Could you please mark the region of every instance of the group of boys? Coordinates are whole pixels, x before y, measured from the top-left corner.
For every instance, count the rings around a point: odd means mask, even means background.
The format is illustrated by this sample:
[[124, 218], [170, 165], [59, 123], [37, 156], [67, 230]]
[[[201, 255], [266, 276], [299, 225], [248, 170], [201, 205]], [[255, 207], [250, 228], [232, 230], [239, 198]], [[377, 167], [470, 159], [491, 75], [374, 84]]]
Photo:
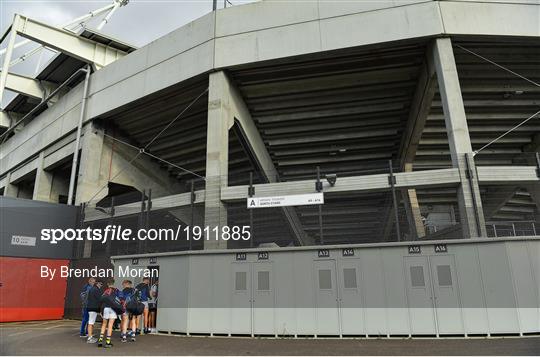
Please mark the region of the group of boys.
[[[109, 279], [105, 282], [90, 278], [81, 293], [81, 297], [83, 304], [83, 318], [80, 331], [80, 336], [85, 337], [87, 342], [92, 344], [97, 342], [98, 346], [108, 348], [113, 346], [111, 340], [114, 324], [120, 318], [121, 342], [131, 341], [135, 343], [137, 334], [141, 332], [137, 328], [140, 323], [141, 316], [143, 315], [144, 333], [149, 333], [149, 300], [154, 300], [157, 296], [157, 290], [151, 291], [148, 278], [144, 278], [143, 281], [134, 288], [133, 283], [129, 280], [122, 281], [122, 291], [114, 287], [114, 279]], [[102, 322], [99, 338], [94, 337], [94, 326], [98, 313], [100, 313], [103, 321]]]

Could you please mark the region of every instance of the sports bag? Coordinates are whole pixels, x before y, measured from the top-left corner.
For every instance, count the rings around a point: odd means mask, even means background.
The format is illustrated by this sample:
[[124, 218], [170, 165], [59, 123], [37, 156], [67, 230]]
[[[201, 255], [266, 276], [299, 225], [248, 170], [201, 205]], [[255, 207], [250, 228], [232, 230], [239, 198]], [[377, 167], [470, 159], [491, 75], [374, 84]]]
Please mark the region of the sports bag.
[[141, 301], [147, 301], [149, 298], [149, 287], [147, 284], [143, 283], [139, 283], [135, 288], [136, 290], [140, 292], [140, 294], [139, 296]]
[[87, 289], [85, 288], [80, 294], [80, 296], [82, 307], [87, 307], [88, 301], [88, 299], [89, 289]]
[[117, 290], [114, 288], [110, 287], [104, 290], [101, 298], [101, 302], [104, 307], [108, 307], [112, 309], [118, 314], [122, 314], [124, 311], [124, 307], [119, 297], [118, 298]]
[[126, 297], [126, 311], [131, 314], [136, 316], [141, 315], [144, 311], [145, 306], [140, 300], [140, 291], [136, 289], [135, 289], [134, 293], [129, 297]]

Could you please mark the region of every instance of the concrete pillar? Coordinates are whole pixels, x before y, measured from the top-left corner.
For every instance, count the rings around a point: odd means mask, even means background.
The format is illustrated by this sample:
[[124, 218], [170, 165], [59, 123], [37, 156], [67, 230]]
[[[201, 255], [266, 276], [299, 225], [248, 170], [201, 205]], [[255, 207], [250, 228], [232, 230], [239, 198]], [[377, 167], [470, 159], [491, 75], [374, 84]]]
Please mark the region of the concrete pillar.
[[11, 173], [10, 171], [7, 175], [6, 180], [6, 184], [5, 186], [3, 195], [6, 197], [11, 197], [16, 198], [18, 195], [18, 186], [10, 182], [11, 180]]
[[[409, 223], [413, 231], [410, 233], [417, 239], [426, 236], [424, 224], [422, 218], [418, 200], [416, 192], [416, 189], [407, 189], [402, 191], [403, 196]], [[412, 172], [412, 163], [405, 163], [404, 168], [406, 172]]]
[[55, 202], [55, 200], [51, 198], [51, 194], [53, 182], [53, 174], [44, 170], [44, 150], [39, 154], [34, 187], [33, 195], [32, 199], [41, 201], [50, 202]]
[[102, 161], [102, 154], [104, 143], [104, 129], [97, 127], [93, 122], [89, 122], [83, 129], [84, 134], [81, 149], [77, 182], [75, 198], [75, 205], [79, 205], [83, 202], [87, 202], [91, 206], [107, 195], [108, 191], [107, 185], [108, 181], [103, 172]]
[[[208, 115], [207, 140], [206, 169], [205, 208], [205, 227], [212, 229], [216, 227], [220, 228], [227, 224], [227, 213], [225, 205], [221, 202], [221, 189], [228, 186], [228, 158], [229, 130], [234, 123], [234, 119], [231, 108], [230, 97], [230, 92], [226, 76], [224, 72], [217, 72], [209, 74]], [[209, 240], [205, 240], [205, 249], [226, 249], [227, 245], [226, 241], [216, 240], [212, 235]]]
[[[207, 226], [212, 227], [225, 225], [227, 221], [226, 209], [220, 199], [220, 193], [221, 187], [227, 187], [228, 163], [228, 134], [236, 120], [242, 132], [243, 137], [247, 142], [252, 155], [257, 159], [257, 168], [266, 178], [268, 182], [277, 182], [277, 172], [270, 155], [245, 103], [239, 90], [223, 71], [210, 75], [209, 100], [207, 158], [206, 176], [207, 182], [205, 214]], [[286, 219], [296, 239], [300, 245], [314, 245], [314, 239], [309, 236], [304, 231], [294, 207], [284, 207], [283, 211]], [[213, 242], [206, 245], [210, 248], [226, 248], [226, 241], [216, 246]]]
[[[463, 233], [464, 237], [470, 237], [487, 236], [474, 160], [472, 158], [472, 149], [464, 107], [456, 65], [451, 40], [448, 38], [437, 38], [433, 47], [434, 61], [442, 104], [445, 118], [445, 122], [453, 166], [459, 169], [461, 178], [461, 183], [458, 189], [458, 202]], [[470, 180], [467, 176], [472, 175]]]
[[[102, 154], [104, 142], [104, 133], [103, 129], [98, 127], [91, 121], [83, 129], [84, 134], [81, 149], [77, 182], [75, 197], [75, 205], [79, 205], [84, 202], [88, 203], [90, 209], [101, 199], [108, 194], [107, 179], [103, 173], [102, 162]], [[92, 250], [92, 241], [86, 240], [84, 242], [82, 258], [90, 258]]]

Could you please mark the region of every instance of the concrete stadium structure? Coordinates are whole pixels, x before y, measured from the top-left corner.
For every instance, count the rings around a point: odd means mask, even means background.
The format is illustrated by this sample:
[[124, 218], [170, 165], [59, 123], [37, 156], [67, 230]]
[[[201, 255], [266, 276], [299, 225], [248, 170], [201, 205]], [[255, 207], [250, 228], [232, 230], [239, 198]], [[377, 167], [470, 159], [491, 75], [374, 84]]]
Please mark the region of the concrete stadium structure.
[[[214, 11], [139, 49], [90, 29], [76, 35], [18, 14], [2, 39], [8, 42], [0, 83], [1, 88], [19, 93], [1, 112], [0, 189], [3, 195], [52, 202], [86, 204], [90, 208], [119, 193], [152, 190], [152, 211], [166, 211], [184, 223], [190, 206], [192, 221], [205, 226], [221, 226], [246, 220], [245, 200], [249, 195], [249, 172], [255, 172], [255, 197], [315, 192], [316, 167], [338, 177], [335, 185], [323, 184], [326, 201], [324, 208], [324, 244], [363, 243], [395, 240], [395, 221], [407, 220], [407, 234], [398, 234], [397, 240], [448, 238], [450, 230], [459, 238], [497, 236], [496, 222], [506, 222], [516, 236], [516, 221], [530, 224], [523, 235], [536, 235], [540, 214], [540, 190], [539, 163], [534, 154], [540, 147], [540, 125], [538, 116], [515, 128], [540, 108], [540, 6], [537, 1], [358, 1], [260, 2]], [[312, 207], [289, 207], [273, 211], [272, 217], [259, 217], [260, 243], [310, 245], [322, 243], [322, 232]], [[61, 51], [35, 79], [9, 73], [10, 51], [17, 35]], [[141, 211], [139, 202], [116, 205], [112, 218], [134, 215]], [[87, 209], [86, 222], [110, 219], [106, 211]], [[205, 241], [204, 249], [227, 249], [226, 241]], [[396, 189], [405, 212], [401, 217], [391, 203]], [[437, 226], [437, 214], [452, 220], [455, 227]], [[393, 160], [395, 173], [389, 177], [387, 160]], [[91, 246], [86, 244], [83, 256], [92, 256]], [[189, 191], [194, 178], [194, 195]]]

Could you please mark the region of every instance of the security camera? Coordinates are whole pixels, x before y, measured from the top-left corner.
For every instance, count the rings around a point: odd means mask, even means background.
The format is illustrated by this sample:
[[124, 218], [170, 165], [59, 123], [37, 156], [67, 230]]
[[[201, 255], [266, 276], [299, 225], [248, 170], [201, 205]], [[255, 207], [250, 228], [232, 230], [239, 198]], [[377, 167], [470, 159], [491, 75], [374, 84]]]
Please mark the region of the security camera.
[[327, 174], [326, 177], [327, 182], [333, 187], [335, 184], [337, 180], [337, 174]]

